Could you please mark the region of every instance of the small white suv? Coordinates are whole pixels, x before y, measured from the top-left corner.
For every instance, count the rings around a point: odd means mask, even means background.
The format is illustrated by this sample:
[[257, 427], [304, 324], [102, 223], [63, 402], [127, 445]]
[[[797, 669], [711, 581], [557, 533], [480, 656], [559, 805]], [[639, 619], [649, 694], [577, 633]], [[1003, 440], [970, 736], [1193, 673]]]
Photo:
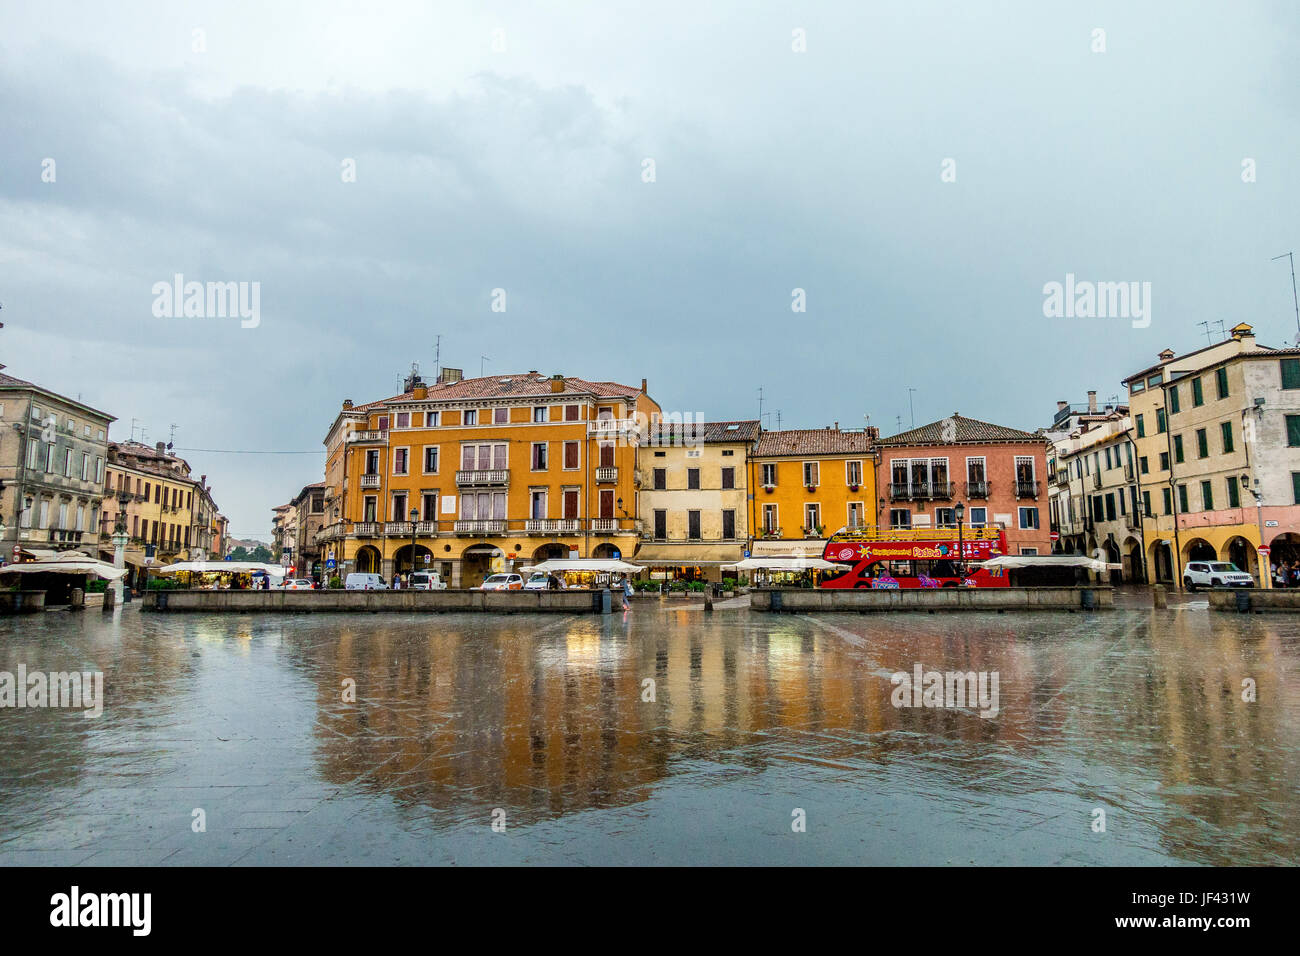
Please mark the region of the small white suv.
[[440, 590], [447, 589], [447, 585], [441, 578], [438, 571], [415, 571], [410, 577], [409, 588], [416, 590]]
[[1240, 570], [1234, 564], [1223, 562], [1192, 561], [1184, 569], [1184, 585], [1187, 590], [1193, 592], [1199, 587], [1211, 587], [1248, 588], [1253, 587], [1255, 582], [1251, 575]]

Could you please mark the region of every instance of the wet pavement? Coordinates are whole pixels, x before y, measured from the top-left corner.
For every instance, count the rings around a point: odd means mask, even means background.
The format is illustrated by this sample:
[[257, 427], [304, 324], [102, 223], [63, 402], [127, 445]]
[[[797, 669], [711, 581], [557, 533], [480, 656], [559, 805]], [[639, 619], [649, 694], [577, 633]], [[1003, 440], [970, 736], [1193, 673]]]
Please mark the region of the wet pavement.
[[[482, 864], [511, 863], [1244, 864], [1295, 864], [1300, 846], [1300, 616], [1211, 614], [1193, 600], [1177, 600], [1166, 612], [1125, 605], [1096, 615], [1050, 613], [770, 616], [731, 606], [707, 614], [697, 605], [664, 609], [654, 598], [608, 618], [506, 615], [141, 615], [136, 604], [107, 616], [95, 611], [0, 619], [0, 672], [103, 670], [107, 684], [102, 717], [65, 709], [0, 709], [0, 864]], [[998, 676], [998, 714], [981, 718], [976, 707], [895, 707], [891, 673], [922, 670], [984, 672]], [[1245, 679], [1254, 680], [1256, 700], [1242, 700]]]

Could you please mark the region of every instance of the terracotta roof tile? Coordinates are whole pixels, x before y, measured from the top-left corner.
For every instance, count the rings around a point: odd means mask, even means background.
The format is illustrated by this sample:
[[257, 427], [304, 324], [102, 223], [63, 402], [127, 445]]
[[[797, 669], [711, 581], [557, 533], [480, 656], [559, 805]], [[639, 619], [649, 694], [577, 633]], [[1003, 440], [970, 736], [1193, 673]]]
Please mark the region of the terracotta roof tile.
[[758, 437], [760, 430], [758, 420], [697, 423], [662, 423], [649, 429], [651, 443], [666, 443], [683, 439], [692, 440], [701, 440], [705, 443], [754, 442]]
[[[955, 414], [949, 418], [944, 419], [879, 440], [881, 446], [915, 445], [943, 445], [963, 443], [987, 443], [1041, 441], [1041, 436], [1025, 431], [968, 418]], [[946, 426], [952, 422], [951, 430]]]
[[762, 432], [754, 452], [754, 457], [800, 456], [826, 454], [869, 453], [872, 446], [872, 436], [866, 432], [857, 431], [849, 432], [824, 428], [820, 429], [802, 429]]

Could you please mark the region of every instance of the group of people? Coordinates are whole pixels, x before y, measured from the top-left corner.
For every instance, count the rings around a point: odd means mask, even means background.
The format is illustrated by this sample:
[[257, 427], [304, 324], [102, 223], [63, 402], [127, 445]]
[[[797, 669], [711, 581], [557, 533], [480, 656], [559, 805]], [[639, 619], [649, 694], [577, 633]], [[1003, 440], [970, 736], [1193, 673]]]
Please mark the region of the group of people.
[[1275, 588], [1295, 588], [1300, 587], [1300, 560], [1293, 560], [1289, 562], [1284, 561], [1274, 564], [1272, 581]]

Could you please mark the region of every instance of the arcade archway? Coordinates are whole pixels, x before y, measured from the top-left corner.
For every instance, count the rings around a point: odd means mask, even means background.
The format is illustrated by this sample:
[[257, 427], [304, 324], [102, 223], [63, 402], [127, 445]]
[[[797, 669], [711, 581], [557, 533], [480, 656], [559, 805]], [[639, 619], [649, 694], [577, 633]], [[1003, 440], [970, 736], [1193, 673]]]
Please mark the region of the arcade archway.
[[364, 573], [381, 573], [382, 558], [377, 548], [368, 545], [362, 547], [356, 554], [354, 560], [354, 571]]

